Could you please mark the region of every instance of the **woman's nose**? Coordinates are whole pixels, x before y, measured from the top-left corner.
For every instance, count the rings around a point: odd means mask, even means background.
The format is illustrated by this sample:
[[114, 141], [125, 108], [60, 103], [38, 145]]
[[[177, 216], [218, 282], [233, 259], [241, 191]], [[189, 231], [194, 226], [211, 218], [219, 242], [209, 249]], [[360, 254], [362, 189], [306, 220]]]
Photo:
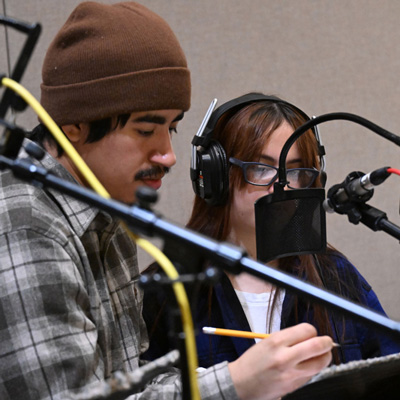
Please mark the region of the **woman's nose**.
[[269, 194], [273, 193], [274, 189], [274, 185], [275, 181], [273, 182], [268, 186], [266, 188], [267, 193]]

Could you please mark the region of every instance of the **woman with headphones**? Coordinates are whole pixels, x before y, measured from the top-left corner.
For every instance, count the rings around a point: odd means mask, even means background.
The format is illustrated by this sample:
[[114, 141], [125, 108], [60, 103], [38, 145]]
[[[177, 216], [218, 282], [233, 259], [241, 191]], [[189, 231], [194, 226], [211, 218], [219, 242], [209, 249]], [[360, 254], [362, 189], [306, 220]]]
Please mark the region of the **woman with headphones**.
[[[201, 135], [195, 137], [193, 144], [202, 146], [194, 152], [195, 161], [192, 165], [191, 175], [196, 195], [190, 219], [186, 227], [221, 241], [227, 241], [244, 248], [252, 258], [257, 259], [256, 221], [254, 205], [257, 200], [271, 193], [278, 176], [279, 157], [284, 144], [294, 131], [309, 119], [305, 113], [293, 105], [274, 96], [250, 93], [224, 104], [214, 111]], [[206, 335], [200, 331], [205, 326], [263, 333], [269, 333], [304, 322], [313, 324], [321, 335], [330, 335], [339, 346], [333, 350], [333, 360], [336, 364], [400, 352], [400, 345], [375, 330], [353, 320], [334, 313], [319, 305], [246, 273], [234, 275], [225, 271], [215, 285], [201, 285], [193, 309], [194, 324], [198, 330], [197, 343], [200, 366], [207, 367], [224, 360], [231, 361], [235, 360], [255, 343], [254, 339], [247, 339], [222, 336]], [[289, 256], [271, 261], [268, 265], [327, 289], [383, 314], [383, 309], [371, 287], [345, 256], [329, 245], [327, 250], [320, 254], [306, 254]], [[291, 147], [286, 158], [286, 170], [287, 190], [292, 190], [323, 186], [325, 179], [321, 166], [322, 154], [317, 132], [310, 130], [299, 137]], [[167, 352], [166, 328], [165, 307], [145, 298], [145, 308], [144, 313], [150, 336], [149, 358], [155, 358]], [[268, 230], [268, 221], [261, 221], [266, 225]]]

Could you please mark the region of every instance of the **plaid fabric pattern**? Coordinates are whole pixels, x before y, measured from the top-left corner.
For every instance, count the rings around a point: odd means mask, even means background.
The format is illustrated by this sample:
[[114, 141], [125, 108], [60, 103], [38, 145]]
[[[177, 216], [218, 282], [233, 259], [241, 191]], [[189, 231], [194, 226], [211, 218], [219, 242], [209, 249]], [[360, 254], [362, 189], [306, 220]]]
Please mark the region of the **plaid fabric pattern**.
[[[16, 179], [10, 171], [1, 171], [0, 176], [0, 399], [90, 399], [91, 389], [118, 371], [131, 372], [140, 366], [139, 356], [148, 346], [146, 328], [141, 315], [142, 294], [137, 284], [139, 274], [135, 246], [117, 222], [108, 215], [68, 196], [50, 189], [46, 191]], [[204, 372], [199, 379], [203, 399], [236, 398], [235, 391], [225, 362]], [[159, 399], [180, 398], [180, 376], [175, 371], [159, 376], [141, 392], [128, 398]], [[47, 154], [40, 165], [62, 178], [74, 182], [69, 173]]]

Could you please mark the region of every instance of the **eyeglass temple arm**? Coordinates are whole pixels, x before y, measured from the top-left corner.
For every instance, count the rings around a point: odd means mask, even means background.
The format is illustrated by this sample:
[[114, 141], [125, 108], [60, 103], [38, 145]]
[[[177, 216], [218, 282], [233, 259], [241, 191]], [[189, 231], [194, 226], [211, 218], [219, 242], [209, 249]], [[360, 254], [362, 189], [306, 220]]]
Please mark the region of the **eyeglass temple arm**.
[[[323, 144], [318, 125], [317, 125], [315, 126], [314, 127], [314, 131], [315, 135], [318, 145], [318, 151], [320, 159], [320, 172], [322, 172], [322, 173], [326, 171], [326, 159], [325, 154], [326, 156], [325, 148]], [[316, 119], [316, 115], [311, 118]]]

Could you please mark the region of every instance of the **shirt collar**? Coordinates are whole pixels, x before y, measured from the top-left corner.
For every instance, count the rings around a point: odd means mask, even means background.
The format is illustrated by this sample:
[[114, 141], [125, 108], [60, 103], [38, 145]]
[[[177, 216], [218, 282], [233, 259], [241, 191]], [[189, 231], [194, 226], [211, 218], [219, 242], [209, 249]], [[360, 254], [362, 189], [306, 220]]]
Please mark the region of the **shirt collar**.
[[[101, 211], [85, 202], [75, 198], [58, 190], [49, 188], [50, 189], [44, 189], [51, 194], [56, 201], [78, 236], [82, 236], [98, 214], [102, 214], [102, 223], [106, 226], [114, 222], [112, 218], [108, 213]], [[35, 161], [35, 163], [46, 169], [50, 173], [68, 182], [80, 185], [67, 169], [62, 166], [56, 159], [52, 157], [49, 153], [45, 152], [43, 159], [39, 161]], [[27, 153], [22, 152], [21, 156], [26, 157]]]

